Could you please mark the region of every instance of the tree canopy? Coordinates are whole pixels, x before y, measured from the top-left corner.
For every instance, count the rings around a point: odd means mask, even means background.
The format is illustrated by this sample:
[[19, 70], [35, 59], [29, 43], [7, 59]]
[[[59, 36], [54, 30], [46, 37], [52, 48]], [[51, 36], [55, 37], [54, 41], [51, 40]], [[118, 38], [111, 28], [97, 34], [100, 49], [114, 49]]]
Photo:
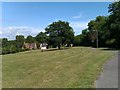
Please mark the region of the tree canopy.
[[34, 43], [35, 41], [34, 36], [33, 38], [30, 34], [29, 37], [28, 35], [25, 41], [28, 43]]
[[107, 24], [108, 22], [108, 27], [110, 31], [110, 40], [113, 40], [114, 38], [114, 46], [115, 44], [116, 48], [120, 48], [120, 0], [119, 2], [115, 2], [109, 5], [108, 10], [109, 8], [108, 12], [109, 10], [110, 16], [108, 17], [108, 21]]
[[47, 42], [47, 37], [46, 33], [42, 32], [40, 32], [40, 33], [36, 35], [35, 40], [39, 42], [40, 43]]
[[59, 46], [59, 50], [60, 49], [60, 45], [63, 45], [67, 43], [68, 44], [73, 43], [74, 37], [74, 33], [72, 28], [69, 24], [69, 22], [62, 21], [58, 20], [60, 21], [54, 22], [46, 27], [45, 29], [47, 34], [49, 35], [49, 44], [55, 46]]
[[25, 41], [25, 39], [23, 35], [17, 35], [16, 38], [17, 47], [19, 50], [20, 53], [20, 50], [22, 47]]
[[[108, 8], [108, 12], [111, 14], [108, 16], [97, 16], [95, 20], [91, 20], [88, 24], [88, 28], [87, 29], [82, 31], [82, 34], [75, 36], [75, 44], [78, 43], [80, 43], [76, 45], [78, 45], [91, 46], [96, 47], [97, 43], [96, 45], [97, 39], [98, 41], [99, 47], [108, 47], [113, 48], [120, 49], [120, 0], [119, 2], [115, 2], [109, 5]], [[78, 42], [76, 41], [79, 40]]]

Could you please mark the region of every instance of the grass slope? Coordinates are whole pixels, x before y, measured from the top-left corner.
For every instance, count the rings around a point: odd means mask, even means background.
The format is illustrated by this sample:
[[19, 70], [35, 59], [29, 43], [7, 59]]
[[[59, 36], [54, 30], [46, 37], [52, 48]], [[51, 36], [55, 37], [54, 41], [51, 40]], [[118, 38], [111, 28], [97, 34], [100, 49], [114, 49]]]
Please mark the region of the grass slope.
[[113, 52], [109, 51], [106, 51], [98, 49], [94, 49], [87, 47], [73, 47], [73, 48], [58, 50], [51, 50], [42, 52], [39, 50], [35, 50], [29, 51], [13, 54], [7, 55], [3, 55], [2, 63], [3, 67], [3, 84], [2, 82], [3, 88], [9, 87], [20, 88], [32, 88], [47, 87], [51, 88], [56, 87], [56, 88], [60, 87], [66, 87], [79, 88], [77, 87], [86, 88], [90, 88], [94, 87], [94, 82], [100, 73], [102, 65], [114, 55]]

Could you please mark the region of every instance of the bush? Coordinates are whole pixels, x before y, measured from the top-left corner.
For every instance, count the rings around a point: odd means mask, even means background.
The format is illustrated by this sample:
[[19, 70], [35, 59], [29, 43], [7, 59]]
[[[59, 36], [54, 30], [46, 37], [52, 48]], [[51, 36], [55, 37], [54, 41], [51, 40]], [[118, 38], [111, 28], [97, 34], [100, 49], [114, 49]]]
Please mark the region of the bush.
[[116, 46], [115, 41], [115, 39], [110, 39], [112, 40], [107, 40], [106, 43], [107, 46], [113, 48]]
[[10, 48], [11, 51], [9, 52], [14, 53], [18, 52], [17, 47], [15, 46], [11, 46], [11, 50]]
[[10, 50], [8, 46], [7, 47], [3, 47], [2, 50], [2, 54], [9, 54], [10, 52]]

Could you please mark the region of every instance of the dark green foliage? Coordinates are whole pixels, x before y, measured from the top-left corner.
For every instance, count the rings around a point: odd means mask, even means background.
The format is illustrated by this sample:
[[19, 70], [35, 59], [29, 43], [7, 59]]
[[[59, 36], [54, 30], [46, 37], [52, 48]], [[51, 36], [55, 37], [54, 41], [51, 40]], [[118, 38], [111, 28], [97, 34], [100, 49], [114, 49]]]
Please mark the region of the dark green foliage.
[[16, 38], [17, 47], [20, 52], [21, 50], [21, 49], [25, 41], [25, 39], [23, 35], [17, 35]]
[[106, 39], [107, 41], [107, 36], [109, 32], [108, 33], [108, 29], [106, 25], [107, 23], [106, 24], [107, 17], [103, 16], [97, 16], [95, 20], [93, 20], [88, 23], [89, 37], [92, 42], [92, 45], [95, 46], [96, 46], [96, 43], [95, 43], [98, 37], [98, 43], [100, 47], [106, 46], [105, 43]]
[[40, 33], [36, 35], [35, 39], [38, 43], [42, 43], [47, 42], [48, 37], [47, 37], [46, 33], [40, 32]]
[[47, 34], [49, 35], [49, 45], [55, 46], [53, 47], [59, 46], [59, 50], [61, 45], [63, 46], [64, 44], [68, 44], [73, 43], [74, 37], [74, 33], [72, 27], [70, 27], [68, 22], [62, 21], [58, 20], [60, 21], [54, 22], [46, 27], [45, 29]]
[[110, 4], [108, 8], [109, 8], [110, 15], [108, 19], [108, 24], [109, 22], [108, 26], [110, 30], [111, 34], [110, 32], [110, 39], [115, 39], [114, 43], [116, 48], [120, 48], [120, 0], [119, 2], [115, 2], [111, 4]]
[[75, 36], [74, 41], [74, 46], [91, 46], [91, 41], [89, 37], [89, 33], [88, 29], [84, 29], [82, 32], [82, 34]]
[[25, 38], [24, 40], [24, 36], [20, 35], [21, 36], [16, 36], [16, 40], [9, 40], [8, 42], [7, 38], [3, 38], [2, 41], [2, 53], [0, 54], [10, 54], [18, 52], [24, 51], [22, 48], [22, 46], [24, 42]]
[[2, 41], [3, 41], [2, 44], [3, 45], [2, 48], [2, 54], [7, 54], [14, 53], [18, 52], [17, 44], [16, 40], [14, 40], [8, 41], [7, 39], [3, 38]]
[[2, 47], [6, 47], [8, 44], [8, 39], [7, 38], [3, 38], [2, 41]]
[[91, 46], [91, 41], [89, 37], [89, 33], [88, 29], [84, 29], [82, 32], [82, 34], [80, 38], [81, 38], [81, 45], [84, 46]]
[[30, 34], [29, 36], [27, 36], [26, 40], [25, 38], [26, 43], [34, 43], [35, 41], [34, 36], [33, 38]]
[[109, 10], [108, 10], [110, 13], [110, 15], [106, 17], [107, 16], [97, 16], [95, 20], [91, 20], [88, 24], [88, 29], [83, 30], [82, 33], [82, 34], [75, 36], [74, 45], [77, 46], [75, 45], [79, 46], [77, 45], [87, 46], [91, 46], [96, 47], [97, 43], [98, 40], [98, 43], [99, 47], [105, 47], [120, 48], [120, 0], [119, 2], [115, 2], [109, 5]]
[[91, 46], [96, 47], [97, 43], [97, 39], [98, 41], [98, 43], [99, 47], [103, 47], [118, 48], [119, 50], [120, 46], [120, 0], [119, 2], [115, 2], [109, 5], [108, 10], [109, 8], [108, 12], [109, 10], [110, 14], [109, 16], [97, 16], [95, 20], [91, 20], [88, 24], [88, 31], [87, 29], [82, 31], [82, 34], [77, 36], [75, 36], [74, 44], [77, 45]]
[[81, 40], [80, 35], [78, 35], [74, 37], [74, 46], [80, 46], [81, 42]]

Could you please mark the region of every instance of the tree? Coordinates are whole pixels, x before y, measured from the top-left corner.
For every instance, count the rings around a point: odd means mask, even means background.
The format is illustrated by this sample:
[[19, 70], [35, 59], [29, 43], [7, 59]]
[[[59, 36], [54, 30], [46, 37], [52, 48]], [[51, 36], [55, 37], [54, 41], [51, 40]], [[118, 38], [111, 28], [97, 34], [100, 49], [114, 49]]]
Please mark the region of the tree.
[[114, 46], [115, 44], [116, 48], [120, 48], [120, 39], [119, 41], [120, 37], [120, 0], [119, 2], [115, 2], [109, 5], [108, 10], [109, 8], [108, 13], [109, 11], [110, 15], [107, 22], [108, 24], [108, 25], [110, 32], [110, 40], [114, 39]]
[[6, 54], [18, 52], [17, 47], [16, 41], [14, 40], [10, 40], [9, 42], [7, 38], [3, 38], [2, 41], [3, 41], [2, 46], [3, 44], [2, 49], [2, 54]]
[[19, 49], [19, 53], [25, 41], [25, 39], [23, 35], [17, 35], [16, 38], [17, 48]]
[[28, 43], [34, 43], [35, 41], [34, 36], [33, 38], [30, 34], [29, 37], [28, 35], [25, 41]]
[[41, 32], [40, 33], [36, 35], [35, 40], [39, 42], [37, 43], [42, 43], [47, 42], [47, 38], [48, 38], [46, 34], [47, 33]]
[[91, 45], [91, 41], [89, 37], [89, 30], [88, 29], [84, 29], [83, 31], [82, 29], [82, 34], [80, 35], [81, 45], [84, 46], [90, 46]]
[[7, 38], [3, 38], [2, 41], [2, 47], [6, 47], [8, 44], [8, 39]]
[[96, 46], [96, 43], [95, 43], [98, 38], [99, 46], [105, 46], [105, 41], [106, 43], [107, 36], [109, 32], [106, 21], [107, 21], [108, 17], [102, 16], [97, 16], [95, 20], [93, 20], [88, 23], [89, 37], [93, 43], [94, 46]]
[[80, 40], [80, 38], [81, 40], [80, 35], [78, 35], [74, 37], [74, 46], [80, 46], [81, 42]]
[[68, 22], [62, 21], [58, 20], [60, 21], [54, 22], [46, 27], [45, 30], [46, 32], [49, 36], [49, 44], [51, 44], [51, 45], [56, 47], [57, 45], [60, 50], [60, 48], [61, 44], [62, 46], [67, 43], [68, 44], [73, 43], [74, 37], [74, 33], [72, 27], [70, 27]]

